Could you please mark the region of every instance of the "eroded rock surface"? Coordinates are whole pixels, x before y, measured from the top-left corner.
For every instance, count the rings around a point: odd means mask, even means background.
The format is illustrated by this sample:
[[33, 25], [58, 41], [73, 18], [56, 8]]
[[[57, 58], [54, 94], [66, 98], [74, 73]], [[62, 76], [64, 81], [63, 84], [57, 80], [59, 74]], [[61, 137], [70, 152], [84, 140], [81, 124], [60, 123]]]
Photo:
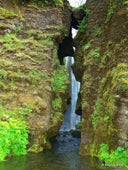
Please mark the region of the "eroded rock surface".
[[[64, 67], [61, 67], [58, 60], [57, 52], [58, 46], [65, 34], [69, 34], [70, 24], [70, 13], [66, 5], [66, 4], [61, 5], [57, 5], [45, 6], [42, 4], [27, 2], [21, 3], [21, 1], [8, 1], [4, 0], [0, 2], [0, 49], [1, 53], [0, 62], [0, 96], [1, 106], [6, 110], [12, 110], [13, 113], [17, 109], [22, 108], [26, 109], [25, 119], [28, 123], [29, 141], [29, 150], [36, 152], [42, 151], [44, 147], [45, 148], [49, 148], [50, 146], [48, 139], [57, 134], [63, 120], [63, 115], [66, 105], [67, 98], [68, 94], [68, 76], [67, 72]], [[7, 117], [4, 121], [9, 121]]]
[[96, 155], [97, 157], [101, 144], [104, 143], [109, 146], [109, 152], [115, 149], [119, 146], [127, 148], [128, 140], [128, 113], [127, 115], [128, 107], [128, 47], [128, 36], [127, 32], [128, 24], [128, 15], [127, 4], [122, 1], [104, 1], [106, 0], [90, 1], [88, 0], [87, 3], [88, 14], [88, 18], [87, 29], [78, 35], [76, 39], [76, 48], [75, 59], [76, 63], [73, 67], [77, 80], [81, 81], [82, 111], [83, 116], [82, 121], [82, 128], [81, 147], [80, 152], [84, 155]]

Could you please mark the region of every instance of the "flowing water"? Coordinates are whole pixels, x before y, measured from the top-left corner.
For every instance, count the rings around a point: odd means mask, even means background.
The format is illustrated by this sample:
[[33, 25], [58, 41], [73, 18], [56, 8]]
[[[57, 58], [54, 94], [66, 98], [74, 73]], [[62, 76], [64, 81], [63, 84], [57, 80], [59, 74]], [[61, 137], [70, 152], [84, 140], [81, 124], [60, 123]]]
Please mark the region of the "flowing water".
[[63, 124], [60, 130], [61, 131], [66, 131], [75, 130], [75, 127], [78, 122], [80, 122], [81, 117], [79, 115], [75, 114], [76, 104], [78, 96], [78, 95], [80, 88], [80, 82], [76, 81], [75, 77], [71, 68], [71, 66], [74, 62], [74, 58], [72, 57], [66, 57], [66, 66], [69, 73], [70, 81], [71, 82], [70, 87], [70, 88], [71, 104], [68, 105], [65, 113], [64, 120]]

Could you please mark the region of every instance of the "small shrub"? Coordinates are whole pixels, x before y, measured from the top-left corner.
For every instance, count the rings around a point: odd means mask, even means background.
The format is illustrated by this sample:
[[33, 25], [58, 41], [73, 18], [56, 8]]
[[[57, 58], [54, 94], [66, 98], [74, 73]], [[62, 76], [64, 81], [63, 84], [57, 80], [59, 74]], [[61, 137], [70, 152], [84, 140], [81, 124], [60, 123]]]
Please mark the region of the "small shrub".
[[14, 119], [10, 119], [8, 122], [2, 121], [0, 123], [0, 161], [4, 159], [8, 154], [15, 155], [22, 155], [26, 154], [26, 146], [28, 143], [28, 136], [26, 128], [26, 126], [25, 122], [17, 119], [12, 118]]
[[123, 148], [123, 147], [120, 146], [115, 149], [117, 150], [115, 150], [110, 153], [109, 154], [109, 149], [107, 144], [102, 143], [100, 146], [100, 150], [98, 155], [100, 159], [105, 161], [105, 163], [113, 165], [117, 165], [128, 166], [128, 150]]

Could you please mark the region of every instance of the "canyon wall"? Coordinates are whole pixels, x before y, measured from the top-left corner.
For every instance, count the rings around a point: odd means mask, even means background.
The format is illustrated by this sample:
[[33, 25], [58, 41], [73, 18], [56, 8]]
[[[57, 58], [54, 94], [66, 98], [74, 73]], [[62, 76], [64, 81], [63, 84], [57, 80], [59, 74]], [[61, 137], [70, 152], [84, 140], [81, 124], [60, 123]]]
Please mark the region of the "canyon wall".
[[98, 156], [101, 146], [105, 145], [109, 147], [109, 152], [116, 150], [118, 146], [119, 147], [127, 149], [128, 145], [128, 36], [127, 32], [128, 24], [128, 5], [127, 1], [110, 0], [87, 0], [87, 22], [86, 29], [79, 32], [77, 36], [75, 41], [76, 47], [75, 60], [76, 62], [73, 67], [76, 77], [81, 83], [81, 88], [82, 120], [81, 144], [80, 153], [83, 155], [87, 155]]
[[[60, 127], [63, 121], [63, 114], [66, 107], [67, 97], [69, 94], [69, 78], [65, 67], [60, 65], [57, 54], [58, 47], [63, 37], [69, 34], [70, 24], [70, 12], [67, 7], [66, 3], [58, 4], [45, 5], [41, 3], [34, 3], [27, 1], [4, 0], [0, 2], [0, 50], [1, 54], [0, 59], [0, 95], [1, 121], [0, 126], [6, 131], [6, 122], [9, 127], [11, 132], [12, 127], [15, 123], [15, 128], [17, 134], [21, 135], [20, 144], [23, 139], [22, 132], [18, 124], [18, 119], [22, 122], [26, 121], [26, 126], [29, 139], [28, 142], [28, 151], [39, 152], [46, 148], [50, 148], [49, 139], [57, 134]], [[13, 121], [11, 127], [10, 125], [10, 121]], [[9, 140], [13, 140], [6, 138]]]

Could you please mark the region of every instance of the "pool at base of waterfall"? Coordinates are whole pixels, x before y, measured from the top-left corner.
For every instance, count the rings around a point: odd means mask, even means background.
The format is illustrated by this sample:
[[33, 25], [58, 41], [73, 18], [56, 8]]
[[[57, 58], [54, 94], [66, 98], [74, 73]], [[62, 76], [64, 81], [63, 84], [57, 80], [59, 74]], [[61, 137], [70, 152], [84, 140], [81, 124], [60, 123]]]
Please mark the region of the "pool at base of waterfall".
[[29, 154], [25, 156], [13, 157], [6, 161], [1, 162], [0, 165], [0, 170], [122, 170], [121, 168], [115, 167], [116, 168], [109, 167], [102, 165], [102, 163], [95, 158], [85, 157], [79, 155], [79, 152], [80, 138], [74, 138], [71, 134], [70, 132], [61, 132], [52, 142], [53, 146], [51, 150], [47, 151], [42, 152], [44, 153], [34, 154]]

